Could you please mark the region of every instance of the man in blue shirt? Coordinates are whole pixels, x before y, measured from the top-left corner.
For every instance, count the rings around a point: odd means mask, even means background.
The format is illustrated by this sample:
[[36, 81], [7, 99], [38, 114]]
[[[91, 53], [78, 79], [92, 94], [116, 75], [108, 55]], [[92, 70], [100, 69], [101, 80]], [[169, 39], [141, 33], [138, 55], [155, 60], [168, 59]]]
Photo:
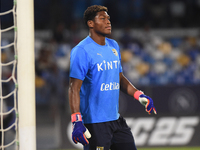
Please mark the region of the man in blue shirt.
[[75, 143], [79, 142], [83, 144], [85, 150], [122, 150], [136, 150], [136, 148], [133, 136], [123, 117], [120, 116], [118, 112], [119, 106], [119, 94], [120, 90], [132, 96], [145, 106], [149, 115], [153, 110], [156, 115], [156, 111], [151, 98], [147, 96], [142, 92], [136, 89], [127, 79], [122, 72], [120, 49], [116, 41], [105, 37], [111, 33], [111, 26], [110, 17], [107, 12], [109, 12], [105, 6], [95, 5], [89, 7], [88, 7], [84, 14], [84, 18], [85, 22], [89, 28], [89, 35], [76, 46], [72, 49], [70, 59], [70, 74], [69, 97], [70, 108], [72, 113], [71, 118], [73, 126], [72, 138]]

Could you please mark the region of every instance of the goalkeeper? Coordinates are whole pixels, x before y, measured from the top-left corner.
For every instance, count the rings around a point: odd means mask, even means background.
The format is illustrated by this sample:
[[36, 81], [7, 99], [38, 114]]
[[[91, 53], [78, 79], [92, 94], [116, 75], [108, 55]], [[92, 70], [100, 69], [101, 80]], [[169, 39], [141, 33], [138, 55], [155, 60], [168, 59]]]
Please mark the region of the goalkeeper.
[[69, 97], [70, 108], [72, 113], [71, 118], [73, 128], [72, 135], [72, 139], [75, 143], [79, 143], [83, 144], [85, 150], [136, 150], [136, 148], [133, 136], [124, 118], [118, 113], [119, 95], [120, 90], [132, 96], [142, 104], [145, 106], [146, 111], [150, 114], [154, 111], [156, 115], [156, 111], [152, 99], [134, 87], [127, 79], [122, 72], [120, 49], [116, 41], [108, 38], [106, 36], [111, 34], [111, 26], [110, 17], [107, 12], [108, 12], [106, 7], [98, 5], [95, 5], [88, 7], [84, 13], [84, 18], [85, 22], [89, 28], [89, 35], [76, 46], [72, 49], [70, 57], [70, 74]]

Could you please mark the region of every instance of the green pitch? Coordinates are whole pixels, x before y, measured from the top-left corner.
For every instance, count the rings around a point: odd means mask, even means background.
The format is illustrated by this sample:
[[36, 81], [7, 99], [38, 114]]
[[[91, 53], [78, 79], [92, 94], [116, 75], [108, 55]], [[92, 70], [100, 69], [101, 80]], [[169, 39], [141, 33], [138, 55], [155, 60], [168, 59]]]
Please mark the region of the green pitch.
[[[158, 147], [156, 148], [138, 148], [138, 150], [200, 150], [200, 147], [167, 147], [163, 148], [165, 147], [159, 147], [161, 148]], [[80, 150], [78, 149], [56, 149], [59, 150]]]
[[166, 147], [164, 148], [138, 148], [138, 150], [200, 150], [200, 147]]

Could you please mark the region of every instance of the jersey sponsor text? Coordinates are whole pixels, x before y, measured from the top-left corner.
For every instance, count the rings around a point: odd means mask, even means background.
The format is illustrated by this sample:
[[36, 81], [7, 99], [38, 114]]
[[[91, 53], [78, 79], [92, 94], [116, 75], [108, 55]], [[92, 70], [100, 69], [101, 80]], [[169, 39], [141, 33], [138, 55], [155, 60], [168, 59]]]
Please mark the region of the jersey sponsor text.
[[102, 83], [101, 86], [100, 90], [103, 91], [114, 90], [118, 90], [119, 88], [119, 83], [113, 82], [108, 83], [110, 84]]
[[111, 61], [107, 61], [107, 63], [104, 59], [102, 63], [97, 63], [97, 67], [98, 71], [102, 71], [107, 70], [117, 69], [119, 67], [120, 63], [121, 62], [117, 60]]

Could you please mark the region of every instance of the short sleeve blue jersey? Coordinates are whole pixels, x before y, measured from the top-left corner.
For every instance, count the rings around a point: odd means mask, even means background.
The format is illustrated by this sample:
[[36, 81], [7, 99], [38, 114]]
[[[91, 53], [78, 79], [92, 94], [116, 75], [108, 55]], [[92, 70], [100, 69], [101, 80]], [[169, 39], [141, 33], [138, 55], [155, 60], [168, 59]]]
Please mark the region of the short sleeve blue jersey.
[[72, 49], [70, 57], [70, 77], [79, 79], [83, 81], [80, 92], [80, 109], [84, 123], [97, 123], [110, 121], [119, 119], [118, 108], [119, 110], [119, 101], [120, 81], [119, 73], [122, 72], [120, 51], [119, 47], [116, 41], [112, 40], [113, 39], [106, 38], [106, 44], [102, 46], [93, 41], [91, 37], [88, 36], [83, 40], [76, 46]]

